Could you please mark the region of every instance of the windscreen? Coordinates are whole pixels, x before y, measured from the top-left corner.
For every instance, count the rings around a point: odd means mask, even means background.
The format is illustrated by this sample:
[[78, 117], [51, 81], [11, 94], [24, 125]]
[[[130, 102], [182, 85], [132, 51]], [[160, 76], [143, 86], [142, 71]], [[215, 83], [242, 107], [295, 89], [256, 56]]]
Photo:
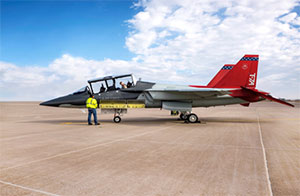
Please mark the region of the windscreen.
[[83, 87], [73, 93], [74, 94], [80, 94], [85, 92], [89, 90], [88, 86], [84, 86], [86, 87]]

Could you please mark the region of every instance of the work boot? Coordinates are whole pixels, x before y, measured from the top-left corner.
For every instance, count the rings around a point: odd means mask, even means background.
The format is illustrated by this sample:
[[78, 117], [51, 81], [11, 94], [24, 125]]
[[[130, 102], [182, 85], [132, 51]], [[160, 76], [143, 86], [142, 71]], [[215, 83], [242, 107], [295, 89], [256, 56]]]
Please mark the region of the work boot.
[[95, 123], [95, 125], [100, 125], [100, 123]]
[[92, 123], [88, 123], [88, 125], [92, 125]]

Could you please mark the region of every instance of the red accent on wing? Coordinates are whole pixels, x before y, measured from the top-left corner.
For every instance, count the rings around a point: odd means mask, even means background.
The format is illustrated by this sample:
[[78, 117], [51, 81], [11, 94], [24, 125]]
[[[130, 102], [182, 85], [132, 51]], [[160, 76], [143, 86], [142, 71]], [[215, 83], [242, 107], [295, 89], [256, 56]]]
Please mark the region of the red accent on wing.
[[210, 88], [212, 87], [198, 85], [189, 85], [189, 87], [200, 88]]
[[257, 95], [258, 96], [260, 96], [271, 101], [275, 101], [275, 102], [283, 104], [289, 106], [293, 107], [295, 106], [291, 104], [282, 100], [272, 97], [270, 94], [262, 91], [260, 91], [256, 89], [251, 89], [243, 87], [242, 88], [244, 91], [253, 93]]
[[268, 94], [269, 95], [262, 95], [263, 97], [269, 100], [277, 102], [288, 106], [294, 107], [295, 106], [291, 104], [282, 100], [275, 98]]

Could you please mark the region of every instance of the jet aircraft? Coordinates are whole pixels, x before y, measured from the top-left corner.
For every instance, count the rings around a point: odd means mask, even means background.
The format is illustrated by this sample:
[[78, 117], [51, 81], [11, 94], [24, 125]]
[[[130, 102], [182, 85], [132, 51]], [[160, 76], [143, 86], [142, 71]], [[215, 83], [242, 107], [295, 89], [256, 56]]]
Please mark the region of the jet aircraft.
[[86, 100], [90, 94], [94, 95], [98, 102], [102, 112], [114, 114], [114, 122], [119, 123], [121, 120], [121, 115], [127, 112], [128, 108], [160, 108], [170, 110], [172, 114], [180, 114], [181, 119], [191, 123], [198, 122], [198, 116], [192, 112], [192, 107], [205, 107], [235, 104], [240, 104], [243, 106], [249, 106], [249, 103], [261, 101], [266, 99], [293, 107], [293, 105], [282, 100], [272, 97], [269, 93], [256, 89], [258, 63], [259, 59], [259, 55], [244, 55], [237, 64], [225, 64], [221, 69], [206, 86], [192, 85], [174, 85], [160, 84], [138, 80], [131, 74], [114, 76], [109, 76], [88, 80], [89, 85], [84, 87], [77, 91], [71, 94], [40, 103], [40, 105], [47, 106], [75, 108], [85, 108]]

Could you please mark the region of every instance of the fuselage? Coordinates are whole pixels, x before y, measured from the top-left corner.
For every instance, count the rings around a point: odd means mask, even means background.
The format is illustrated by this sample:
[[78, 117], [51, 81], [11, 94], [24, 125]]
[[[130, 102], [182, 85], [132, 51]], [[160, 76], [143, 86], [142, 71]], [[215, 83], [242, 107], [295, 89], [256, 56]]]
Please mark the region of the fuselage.
[[[115, 89], [100, 93], [94, 93], [95, 98], [100, 104], [103, 103], [135, 103], [144, 104], [146, 108], [163, 108], [163, 103], [181, 103], [190, 105], [192, 107], [205, 107], [235, 104], [245, 104], [250, 102], [247, 100], [243, 99], [243, 92], [236, 96], [233, 95], [243, 90], [241, 89], [216, 89], [204, 87], [195, 87], [187, 85], [159, 84], [149, 82], [139, 81], [132, 88], [122, 89]], [[85, 108], [86, 100], [91, 92], [87, 86], [86, 89], [81, 92], [77, 92], [41, 103], [41, 105], [57, 107], [80, 108]], [[253, 101], [259, 101], [264, 99], [258, 98]], [[222, 92], [217, 95], [213, 92]], [[201, 93], [196, 93], [200, 90]]]

